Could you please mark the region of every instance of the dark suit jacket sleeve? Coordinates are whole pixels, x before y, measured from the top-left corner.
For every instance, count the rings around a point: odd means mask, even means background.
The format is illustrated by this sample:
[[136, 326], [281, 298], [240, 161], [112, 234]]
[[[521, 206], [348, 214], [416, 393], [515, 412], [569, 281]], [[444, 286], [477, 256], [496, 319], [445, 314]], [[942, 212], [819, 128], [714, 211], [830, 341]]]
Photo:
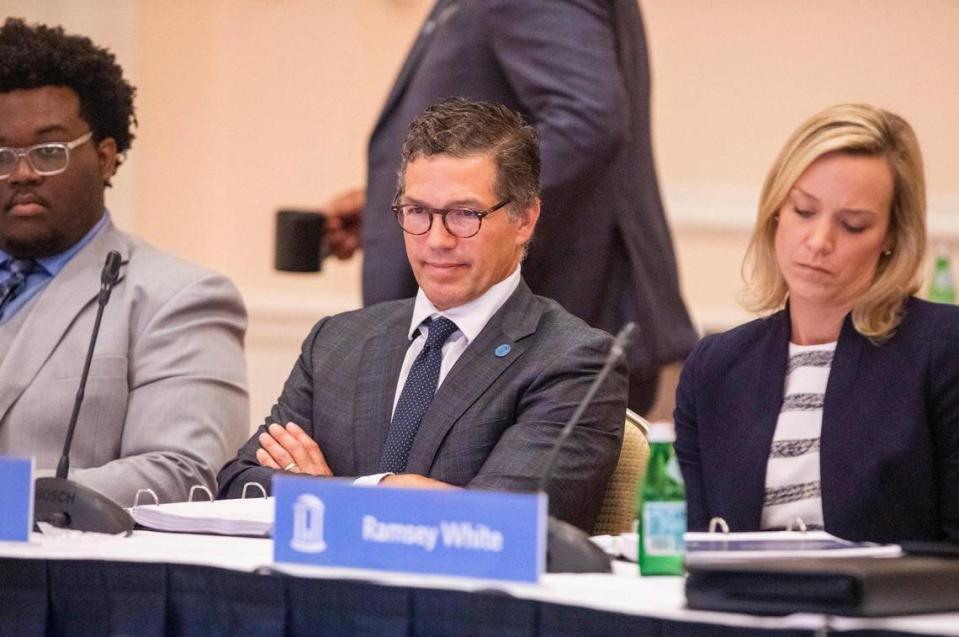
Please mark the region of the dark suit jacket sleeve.
[[522, 2], [498, 0], [477, 16], [484, 21], [484, 33], [504, 75], [539, 133], [542, 161], [541, 173], [544, 197], [550, 196], [553, 190], [573, 186], [588, 171], [601, 170], [628, 135], [627, 95], [617, 60], [614, 31], [609, 3], [592, 0], [567, 0], [560, 2]]
[[938, 331], [931, 345], [931, 355], [928, 373], [930, 392], [929, 401], [930, 409], [929, 420], [934, 440], [936, 469], [938, 481], [942, 531], [952, 542], [959, 542], [959, 320], [942, 320], [937, 323]]
[[[535, 490], [553, 444], [602, 366], [613, 339], [595, 329], [590, 338], [572, 348], [557, 352], [555, 359], [542, 361], [542, 370], [521, 397], [515, 423], [506, 429], [469, 487], [520, 491]], [[590, 530], [603, 497], [605, 486], [618, 458], [624, 424], [627, 381], [625, 363], [614, 368], [564, 445], [554, 468], [554, 477], [548, 486], [550, 514]]]
[[697, 383], [702, 382], [697, 377], [697, 365], [701, 364], [702, 352], [709, 339], [706, 339], [699, 344], [685, 362], [677, 389], [676, 406], [674, 413], [676, 435], [675, 450], [683, 473], [687, 503], [687, 525], [690, 531], [706, 530], [708, 523], [708, 513], [705, 501], [705, 488], [702, 471], [697, 429], [697, 404], [696, 395]]
[[256, 458], [256, 451], [260, 447], [258, 438], [272, 422], [284, 425], [293, 421], [313, 436], [313, 381], [312, 354], [314, 341], [325, 323], [325, 319], [317, 323], [303, 343], [300, 354], [277, 402], [273, 407], [270, 415], [247, 442], [240, 448], [235, 458], [223, 467], [218, 477], [220, 498], [239, 498], [246, 483], [253, 482], [261, 485], [270, 494], [272, 477], [276, 470], [261, 466]]

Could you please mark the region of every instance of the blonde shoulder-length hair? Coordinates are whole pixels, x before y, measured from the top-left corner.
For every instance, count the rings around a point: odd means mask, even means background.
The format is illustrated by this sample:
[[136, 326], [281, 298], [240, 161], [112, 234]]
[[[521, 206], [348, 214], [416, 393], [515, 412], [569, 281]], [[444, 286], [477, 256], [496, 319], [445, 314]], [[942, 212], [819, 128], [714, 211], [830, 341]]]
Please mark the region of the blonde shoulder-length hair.
[[779, 211], [797, 180], [811, 164], [824, 155], [832, 153], [885, 157], [893, 174], [894, 184], [889, 227], [890, 249], [880, 256], [875, 276], [870, 286], [855, 303], [852, 310], [852, 319], [856, 331], [876, 342], [889, 338], [898, 326], [906, 299], [919, 289], [919, 276], [925, 252], [926, 238], [926, 205], [924, 172], [918, 141], [910, 125], [901, 117], [888, 111], [865, 104], [838, 104], [815, 114], [801, 125], [786, 142], [765, 179], [760, 198], [757, 219], [742, 267], [742, 274], [747, 286], [742, 300], [745, 308], [758, 312], [776, 311], [784, 306], [789, 291], [777, 264], [774, 241]]

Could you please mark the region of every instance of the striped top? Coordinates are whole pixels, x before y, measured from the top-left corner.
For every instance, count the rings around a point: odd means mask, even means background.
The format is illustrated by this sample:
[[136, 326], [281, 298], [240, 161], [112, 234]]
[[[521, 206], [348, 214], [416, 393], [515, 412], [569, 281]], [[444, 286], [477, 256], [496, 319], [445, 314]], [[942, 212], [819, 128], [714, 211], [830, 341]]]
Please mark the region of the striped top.
[[824, 398], [836, 342], [818, 345], [797, 345], [790, 342], [784, 396], [772, 443], [767, 467], [761, 529], [785, 529], [793, 518], [800, 517], [808, 529], [823, 528], [823, 519], [820, 476], [820, 439]]

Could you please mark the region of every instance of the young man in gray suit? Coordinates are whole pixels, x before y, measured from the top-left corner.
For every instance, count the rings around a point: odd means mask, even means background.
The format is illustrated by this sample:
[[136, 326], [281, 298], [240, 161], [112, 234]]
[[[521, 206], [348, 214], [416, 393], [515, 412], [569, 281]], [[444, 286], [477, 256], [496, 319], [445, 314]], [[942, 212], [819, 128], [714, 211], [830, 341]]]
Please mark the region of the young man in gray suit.
[[242, 342], [247, 319], [236, 288], [223, 277], [171, 257], [116, 229], [104, 207], [104, 193], [132, 139], [134, 89], [126, 82], [112, 54], [83, 37], [9, 18], [0, 30], [0, 453], [35, 457], [39, 475], [52, 475], [61, 453], [93, 327], [105, 256], [115, 250], [123, 258], [119, 277], [104, 315], [73, 442], [69, 478], [103, 493], [124, 506], [131, 506], [137, 489], [150, 487], [161, 501], [184, 500], [194, 484], [215, 488], [215, 474], [248, 431], [248, 403]]
[[[504, 106], [453, 99], [433, 105], [411, 124], [404, 144], [393, 213], [404, 236], [407, 257], [418, 284], [416, 298], [387, 302], [321, 320], [313, 329], [270, 417], [220, 474], [221, 495], [235, 498], [249, 481], [268, 488], [276, 470], [324, 476], [359, 476], [359, 481], [411, 487], [464, 487], [515, 490], [534, 490], [551, 447], [602, 366], [612, 344], [612, 337], [583, 323], [552, 301], [532, 294], [520, 275], [520, 265], [540, 215], [538, 146], [535, 131]], [[589, 531], [620, 449], [627, 392], [625, 363], [620, 363], [599, 390], [558, 459], [549, 492], [551, 513]]]

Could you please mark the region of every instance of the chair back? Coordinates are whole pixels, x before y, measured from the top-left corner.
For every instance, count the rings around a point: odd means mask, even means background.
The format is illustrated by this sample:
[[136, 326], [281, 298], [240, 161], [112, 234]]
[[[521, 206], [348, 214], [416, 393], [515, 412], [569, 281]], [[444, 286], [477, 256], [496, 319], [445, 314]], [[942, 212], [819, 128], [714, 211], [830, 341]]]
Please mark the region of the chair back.
[[649, 455], [649, 447], [646, 435], [648, 431], [648, 423], [639, 415], [627, 409], [622, 447], [616, 467], [607, 484], [603, 500], [593, 530], [594, 535], [625, 533], [634, 530], [637, 507], [637, 490], [644, 478]]

